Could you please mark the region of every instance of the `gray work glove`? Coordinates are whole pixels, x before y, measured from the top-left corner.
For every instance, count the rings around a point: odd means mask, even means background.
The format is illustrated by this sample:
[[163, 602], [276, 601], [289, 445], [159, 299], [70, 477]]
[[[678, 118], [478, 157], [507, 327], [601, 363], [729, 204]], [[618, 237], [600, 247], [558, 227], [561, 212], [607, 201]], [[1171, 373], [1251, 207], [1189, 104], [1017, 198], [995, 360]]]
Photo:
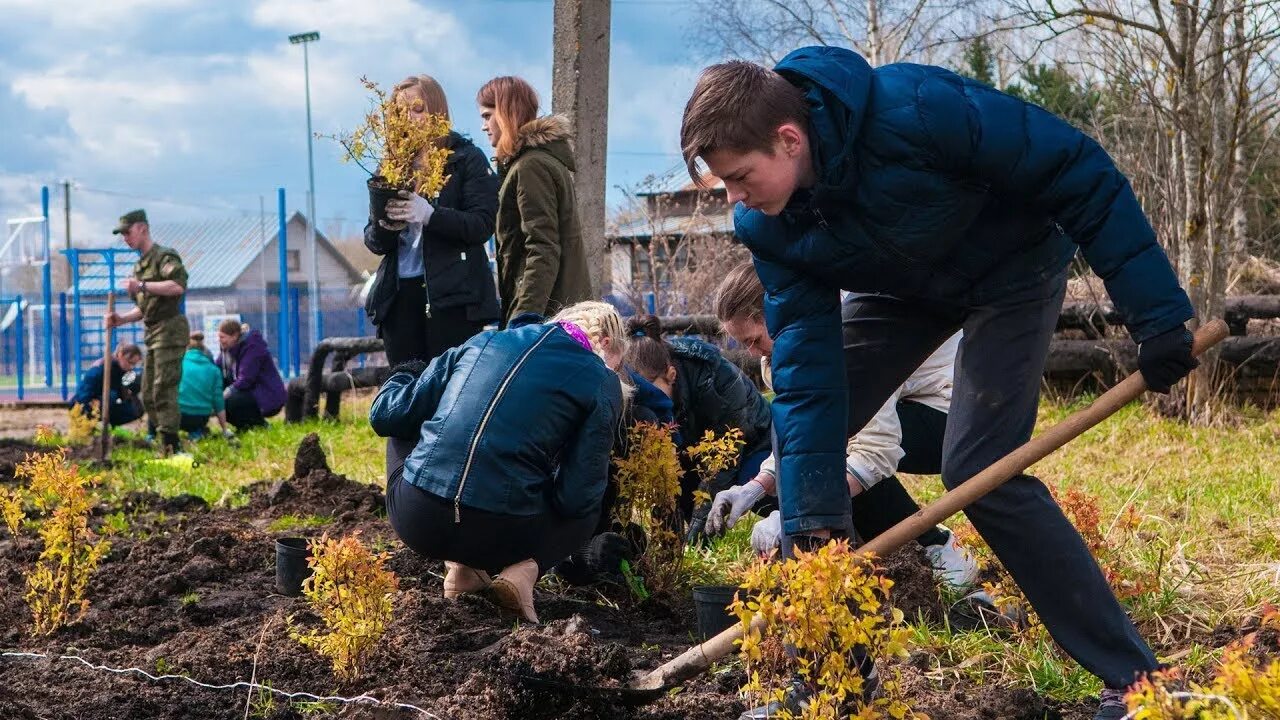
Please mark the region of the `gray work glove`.
[[386, 203], [386, 215], [389, 220], [397, 222], [414, 223], [424, 226], [428, 223], [434, 211], [431, 203], [421, 196], [406, 190], [400, 190], [399, 199], [391, 200]]
[[737, 485], [721, 491], [714, 498], [706, 524], [707, 535], [715, 536], [723, 533], [733, 526], [766, 494], [764, 487], [753, 479], [742, 485]]
[[782, 534], [780, 511], [775, 509], [768, 517], [757, 522], [753, 527], [750, 540], [752, 549], [759, 555], [768, 555], [780, 547]]

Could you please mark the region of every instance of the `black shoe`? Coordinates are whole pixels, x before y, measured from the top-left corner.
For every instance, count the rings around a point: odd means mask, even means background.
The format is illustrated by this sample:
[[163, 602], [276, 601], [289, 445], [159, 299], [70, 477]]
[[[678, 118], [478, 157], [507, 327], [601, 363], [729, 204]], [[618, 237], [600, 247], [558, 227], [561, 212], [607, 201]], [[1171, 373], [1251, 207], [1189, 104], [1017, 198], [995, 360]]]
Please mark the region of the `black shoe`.
[[181, 447], [179, 438], [177, 433], [170, 432], [166, 432], [162, 434], [162, 451], [168, 455], [174, 454], [180, 451]]
[[1125, 700], [1125, 690], [1104, 689], [1101, 694], [1099, 707], [1094, 716], [1094, 720], [1121, 720], [1128, 716], [1128, 709]]
[[602, 581], [614, 582], [620, 584], [626, 583], [622, 570], [622, 561], [634, 563], [636, 559], [633, 543], [621, 534], [613, 532], [605, 532], [593, 537], [576, 552], [555, 567], [555, 573], [572, 585], [580, 586]]

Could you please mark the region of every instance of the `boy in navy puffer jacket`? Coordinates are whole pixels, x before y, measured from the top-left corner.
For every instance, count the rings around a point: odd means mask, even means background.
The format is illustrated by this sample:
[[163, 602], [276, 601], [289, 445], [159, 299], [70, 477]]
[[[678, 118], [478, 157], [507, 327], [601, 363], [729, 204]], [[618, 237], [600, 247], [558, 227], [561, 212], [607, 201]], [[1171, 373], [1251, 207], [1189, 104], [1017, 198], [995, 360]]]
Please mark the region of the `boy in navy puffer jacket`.
[[[872, 69], [859, 55], [838, 47], [795, 50], [772, 71], [751, 63], [731, 62], [706, 69], [685, 109], [681, 142], [690, 173], [699, 184], [698, 158], [724, 183], [735, 208], [735, 233], [750, 250], [766, 292], [765, 321], [774, 342], [774, 417], [783, 531], [804, 545], [846, 530], [850, 503], [843, 458], [846, 439], [860, 430], [893, 391], [947, 338], [963, 330], [943, 451], [943, 481], [952, 488], [1028, 440], [1035, 422], [1041, 375], [1064, 293], [1067, 265], [1078, 249], [1102, 280], [1139, 348], [1139, 365], [1149, 388], [1164, 393], [1195, 366], [1187, 327], [1193, 311], [1128, 182], [1097, 142], [1039, 108], [937, 67], [901, 64]], [[1057, 643], [1108, 686], [1097, 718], [1122, 717], [1121, 689], [1157, 666], [1084, 544], [1040, 480], [1023, 474], [972, 505], [965, 512], [1024, 591]], [[839, 290], [867, 293], [842, 320]]]

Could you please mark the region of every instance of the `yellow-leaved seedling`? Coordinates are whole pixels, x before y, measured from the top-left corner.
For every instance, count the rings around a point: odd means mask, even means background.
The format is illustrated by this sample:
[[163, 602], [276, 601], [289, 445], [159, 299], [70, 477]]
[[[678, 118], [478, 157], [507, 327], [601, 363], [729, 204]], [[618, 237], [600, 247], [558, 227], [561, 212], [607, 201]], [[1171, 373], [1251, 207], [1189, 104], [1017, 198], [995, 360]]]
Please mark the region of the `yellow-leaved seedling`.
[[325, 625], [325, 632], [291, 630], [292, 637], [330, 660], [336, 676], [346, 682], [357, 678], [391, 621], [394, 595], [398, 589], [398, 578], [385, 565], [389, 555], [385, 553], [374, 553], [358, 540], [358, 533], [339, 539], [331, 539], [326, 535], [310, 543], [311, 556], [308, 562], [314, 573], [303, 583], [303, 593]]
[[[747, 597], [740, 594], [730, 608], [745, 630], [739, 647], [746, 664], [748, 683], [742, 688], [755, 705], [783, 699], [786, 687], [776, 673], [761, 673], [761, 665], [770, 661], [767, 645], [773, 640], [793, 649], [793, 671], [813, 695], [798, 715], [782, 710], [778, 717], [808, 720], [836, 720], [847, 702], [857, 709], [849, 717], [865, 720], [888, 717], [896, 720], [918, 717], [905, 702], [897, 673], [888, 668], [887, 660], [906, 657], [908, 630], [902, 625], [902, 612], [886, 604], [893, 582], [879, 574], [869, 558], [852, 550], [846, 540], [830, 542], [814, 552], [796, 551], [795, 558], [777, 562], [759, 562], [748, 571], [742, 584]], [[871, 702], [862, 699], [863, 679], [855, 660], [859, 654], [880, 662], [881, 694]], [[758, 614], [761, 620], [759, 627], [752, 627], [752, 618]]]
[[1159, 672], [1136, 683], [1127, 695], [1126, 702], [1134, 720], [1237, 720], [1241, 718], [1280, 719], [1280, 660], [1255, 661], [1249, 651], [1253, 644], [1253, 637], [1226, 647], [1211, 682], [1205, 684], [1189, 683], [1185, 692], [1172, 689], [1179, 684], [1179, 675], [1173, 671]]
[[74, 445], [83, 445], [90, 442], [99, 428], [101, 418], [97, 411], [95, 406], [80, 404], [75, 404], [69, 412], [69, 426], [67, 434], [67, 441]]
[[686, 450], [686, 454], [694, 461], [700, 482], [694, 493], [695, 503], [703, 504], [712, 501], [711, 489], [720, 490], [725, 488], [711, 488], [720, 473], [734, 466], [738, 461], [741, 450], [745, 443], [742, 431], [737, 428], [730, 428], [718, 437], [713, 430], [708, 429], [700, 441]]
[[382, 178], [392, 188], [410, 190], [428, 199], [437, 197], [447, 180], [444, 169], [451, 150], [438, 141], [450, 132], [451, 122], [443, 114], [429, 113], [416, 120], [411, 113], [420, 110], [390, 95], [376, 83], [363, 76], [360, 81], [371, 94], [369, 110], [362, 121], [353, 131], [325, 137], [337, 141], [345, 150], [343, 161], [353, 161], [371, 175]]
[[[32, 613], [34, 634], [48, 634], [82, 617], [90, 604], [85, 595], [90, 577], [111, 546], [106, 540], [98, 540], [88, 526], [89, 513], [97, 500], [89, 490], [98, 480], [68, 461], [66, 448], [56, 452], [30, 454], [17, 468], [16, 476], [27, 480], [31, 502], [46, 515], [38, 528], [43, 547], [34, 567], [27, 576], [26, 600]], [[6, 524], [15, 535], [23, 518], [21, 499], [15, 491], [2, 504]]]
[[627, 455], [614, 457], [615, 476], [618, 486], [618, 499], [614, 507], [614, 517], [621, 524], [635, 523], [643, 530], [647, 539], [646, 549], [639, 559], [639, 569], [643, 578], [643, 586], [633, 583], [633, 589], [642, 596], [648, 592], [673, 589], [679, 582], [683, 555], [678, 506], [681, 466], [673, 438], [674, 426], [649, 423], [638, 423], [627, 430]]

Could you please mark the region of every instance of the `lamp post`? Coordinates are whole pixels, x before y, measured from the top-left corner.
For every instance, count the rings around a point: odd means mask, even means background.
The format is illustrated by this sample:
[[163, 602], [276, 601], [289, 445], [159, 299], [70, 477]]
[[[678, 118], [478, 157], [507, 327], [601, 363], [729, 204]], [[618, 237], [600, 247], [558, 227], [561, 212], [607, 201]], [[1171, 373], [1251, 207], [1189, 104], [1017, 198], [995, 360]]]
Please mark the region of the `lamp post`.
[[308, 194], [307, 247], [310, 255], [308, 287], [309, 307], [309, 333], [313, 349], [319, 341], [319, 295], [318, 268], [315, 226], [317, 221], [315, 207], [315, 188], [310, 93], [308, 44], [319, 40], [319, 32], [312, 31], [288, 36], [290, 44], [302, 44], [304, 56], [304, 78], [306, 101], [307, 145], [309, 190]]

